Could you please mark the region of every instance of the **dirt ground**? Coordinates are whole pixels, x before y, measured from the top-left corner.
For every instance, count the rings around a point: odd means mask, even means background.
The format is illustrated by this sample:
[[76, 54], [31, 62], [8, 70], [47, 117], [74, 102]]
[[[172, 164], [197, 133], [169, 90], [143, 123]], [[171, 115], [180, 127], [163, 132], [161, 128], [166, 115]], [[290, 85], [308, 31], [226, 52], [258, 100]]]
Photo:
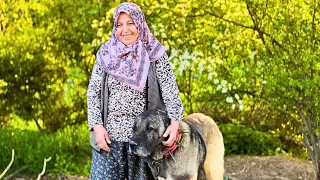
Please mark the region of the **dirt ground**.
[[[226, 180], [315, 180], [315, 176], [312, 164], [310, 161], [292, 158], [275, 156], [234, 156], [230, 157], [225, 157], [225, 175], [227, 176]], [[55, 179], [62, 180], [88, 180], [88, 177], [68, 176], [62, 174], [54, 178], [44, 177], [40, 179], [45, 180], [51, 180]], [[27, 178], [13, 178], [19, 180], [29, 179]]]
[[225, 168], [226, 172], [225, 175], [228, 176], [228, 180], [315, 180], [315, 174], [313, 168], [312, 163], [309, 161], [298, 159], [285, 157], [271, 156], [235, 156], [231, 157], [225, 157]]

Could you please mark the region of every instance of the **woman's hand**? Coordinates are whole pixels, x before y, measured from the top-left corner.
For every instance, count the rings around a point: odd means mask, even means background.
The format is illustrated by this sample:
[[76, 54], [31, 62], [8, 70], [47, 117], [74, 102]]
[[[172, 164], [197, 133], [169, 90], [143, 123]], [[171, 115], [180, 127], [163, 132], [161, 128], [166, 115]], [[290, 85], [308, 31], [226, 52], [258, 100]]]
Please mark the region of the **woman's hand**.
[[173, 145], [176, 140], [177, 132], [178, 134], [179, 125], [179, 121], [175, 120], [171, 120], [171, 123], [167, 128], [164, 134], [163, 133], [163, 137], [167, 137], [169, 134], [169, 139], [166, 141], [161, 142], [164, 143], [162, 144], [169, 147]]
[[108, 134], [106, 130], [103, 126], [104, 125], [94, 125], [93, 127], [94, 133], [95, 131], [96, 141], [97, 145], [102, 149], [108, 152], [110, 152], [110, 148], [109, 148], [108, 144], [111, 144], [111, 142], [109, 138]]

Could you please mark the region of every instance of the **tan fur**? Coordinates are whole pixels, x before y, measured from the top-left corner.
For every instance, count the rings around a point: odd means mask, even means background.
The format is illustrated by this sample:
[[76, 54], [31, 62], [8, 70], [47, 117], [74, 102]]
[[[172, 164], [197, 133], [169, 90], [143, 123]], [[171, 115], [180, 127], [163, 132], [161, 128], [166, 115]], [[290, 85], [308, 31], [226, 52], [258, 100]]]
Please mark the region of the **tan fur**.
[[196, 174], [193, 178], [192, 176], [190, 180], [198, 180], [198, 178]]
[[199, 131], [203, 138], [206, 146], [206, 156], [204, 164], [204, 169], [206, 177], [207, 180], [223, 180], [224, 172], [224, 147], [223, 138], [221, 133], [213, 119], [208, 116], [205, 115], [200, 113], [194, 113], [184, 118], [183, 122], [184, 121], [190, 124], [194, 127], [196, 127], [198, 131]]

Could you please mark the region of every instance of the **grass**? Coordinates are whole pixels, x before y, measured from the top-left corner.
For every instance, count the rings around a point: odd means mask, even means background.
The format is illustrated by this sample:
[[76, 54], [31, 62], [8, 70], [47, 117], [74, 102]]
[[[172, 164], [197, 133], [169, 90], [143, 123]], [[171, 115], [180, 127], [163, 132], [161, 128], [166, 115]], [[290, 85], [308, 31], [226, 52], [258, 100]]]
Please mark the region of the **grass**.
[[0, 173], [6, 168], [10, 161], [12, 149], [15, 149], [15, 159], [13, 164], [10, 169], [5, 175], [8, 175], [24, 166], [28, 166], [28, 168], [22, 172], [35, 177], [42, 171], [44, 158], [52, 157], [52, 160], [47, 163], [46, 175], [54, 175], [62, 172], [67, 174], [88, 176], [90, 168], [91, 150], [89, 143], [89, 134], [86, 124], [78, 126], [68, 127], [55, 133], [49, 134], [42, 133], [36, 130], [36, 127], [23, 125], [18, 119], [13, 126], [0, 126], [0, 148], [1, 146], [0, 155]]
[[[86, 124], [78, 126], [69, 126], [55, 133], [48, 134], [39, 132], [35, 123], [27, 123], [15, 116], [9, 126], [0, 125], [0, 173], [6, 168], [10, 161], [12, 149], [15, 149], [15, 159], [13, 164], [10, 169], [6, 174], [6, 176], [25, 166], [29, 167], [21, 173], [34, 179], [42, 171], [44, 158], [53, 158], [47, 163], [46, 172], [45, 174], [53, 177], [61, 173], [80, 176], [89, 176], [91, 157], [91, 148], [89, 142], [89, 132]], [[281, 150], [281, 143], [278, 138], [270, 134], [256, 131], [247, 128], [236, 126], [232, 125], [221, 125], [220, 128], [224, 136], [226, 155], [238, 154], [253, 155], [285, 155], [293, 156]]]

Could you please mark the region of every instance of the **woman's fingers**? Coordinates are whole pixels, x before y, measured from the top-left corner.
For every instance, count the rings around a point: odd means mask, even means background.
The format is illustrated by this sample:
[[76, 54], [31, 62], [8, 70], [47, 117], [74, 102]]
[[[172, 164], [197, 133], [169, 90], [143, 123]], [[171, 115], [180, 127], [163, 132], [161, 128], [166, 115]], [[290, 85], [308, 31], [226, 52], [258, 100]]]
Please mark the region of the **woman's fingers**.
[[110, 147], [108, 146], [106, 141], [104, 140], [98, 142], [98, 146], [102, 149], [108, 152], [110, 152]]
[[173, 145], [176, 139], [177, 134], [178, 132], [179, 126], [179, 122], [175, 120], [171, 120], [171, 124], [168, 127], [163, 135], [163, 137], [167, 137], [169, 134], [169, 136], [168, 140], [162, 142], [164, 146], [169, 146], [169, 147]]
[[174, 135], [170, 135], [174, 133], [170, 133], [169, 139], [167, 141], [163, 141], [163, 145], [171, 147], [169, 146], [172, 146], [175, 140], [175, 136]]
[[111, 141], [105, 128], [101, 125], [96, 125], [98, 126], [94, 126], [94, 128], [93, 128], [95, 132], [96, 138], [96, 142], [99, 147], [104, 150], [108, 152], [110, 152], [110, 147], [107, 145], [112, 143], [111, 142]]
[[107, 144], [111, 144], [111, 141], [109, 137], [107, 132], [105, 132], [105, 139], [107, 143]]

